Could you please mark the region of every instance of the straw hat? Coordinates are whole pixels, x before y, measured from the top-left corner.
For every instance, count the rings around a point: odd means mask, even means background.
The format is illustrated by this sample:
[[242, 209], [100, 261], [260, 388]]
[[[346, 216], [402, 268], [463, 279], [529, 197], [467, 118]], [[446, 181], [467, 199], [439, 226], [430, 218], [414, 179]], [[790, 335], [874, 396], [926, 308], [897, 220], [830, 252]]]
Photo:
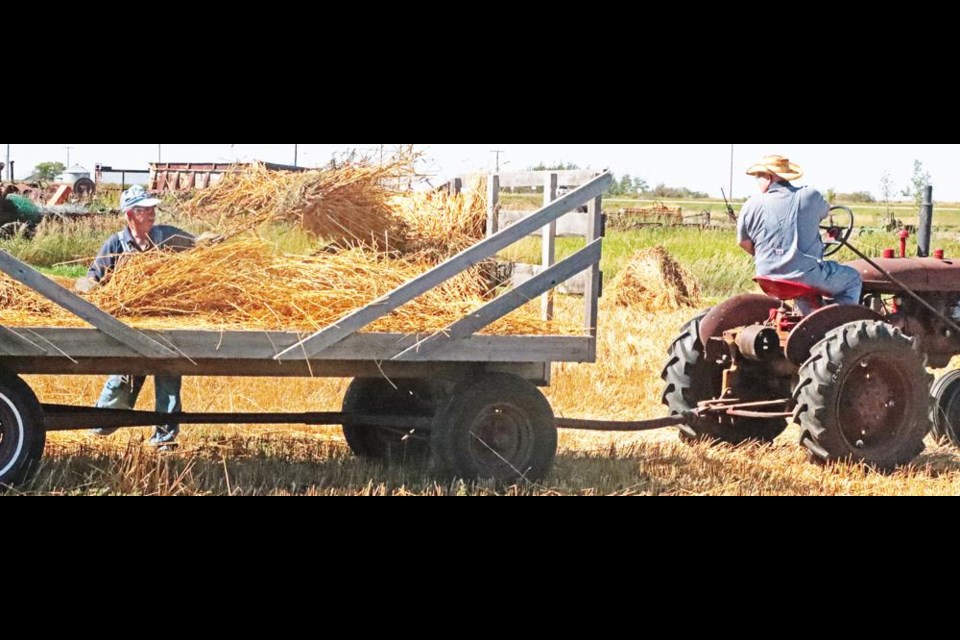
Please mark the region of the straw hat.
[[762, 173], [771, 173], [787, 181], [791, 181], [802, 177], [803, 171], [800, 166], [790, 162], [787, 158], [777, 155], [771, 155], [765, 157], [758, 163], [750, 167], [746, 173], [749, 175], [756, 175]]

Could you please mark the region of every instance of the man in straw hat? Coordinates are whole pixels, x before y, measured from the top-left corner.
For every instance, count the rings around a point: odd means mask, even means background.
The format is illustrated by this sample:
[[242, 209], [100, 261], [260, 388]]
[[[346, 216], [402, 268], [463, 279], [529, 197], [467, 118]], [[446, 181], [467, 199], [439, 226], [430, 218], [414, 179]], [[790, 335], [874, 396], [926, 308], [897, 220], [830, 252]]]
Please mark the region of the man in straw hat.
[[[781, 156], [767, 156], [747, 170], [747, 174], [757, 178], [761, 194], [750, 198], [743, 208], [738, 219], [738, 242], [743, 249], [755, 257], [757, 275], [799, 282], [829, 293], [837, 304], [859, 305], [862, 288], [862, 278], [856, 269], [833, 262], [823, 260], [824, 247], [819, 228], [821, 221], [828, 216], [829, 206], [822, 194], [811, 187], [796, 187], [790, 183], [803, 175], [803, 169]], [[797, 300], [796, 305], [799, 311], [805, 315], [811, 312], [808, 302]]]
[[[116, 267], [121, 255], [160, 249], [185, 250], [194, 246], [195, 240], [192, 235], [176, 227], [156, 224], [156, 208], [160, 200], [150, 197], [141, 186], [136, 185], [123, 192], [121, 199], [121, 209], [126, 218], [127, 225], [124, 230], [111, 236], [101, 249], [86, 277], [78, 279], [76, 289], [83, 293], [88, 293], [100, 285]], [[97, 404], [97, 408], [124, 409], [133, 409], [146, 380], [145, 376], [115, 375], [108, 379]], [[182, 410], [181, 396], [182, 376], [158, 376], [155, 380], [156, 412], [161, 413], [176, 413]], [[179, 432], [179, 424], [157, 425], [149, 443], [164, 451], [175, 446], [175, 440]], [[109, 437], [117, 429], [93, 429], [92, 434]]]

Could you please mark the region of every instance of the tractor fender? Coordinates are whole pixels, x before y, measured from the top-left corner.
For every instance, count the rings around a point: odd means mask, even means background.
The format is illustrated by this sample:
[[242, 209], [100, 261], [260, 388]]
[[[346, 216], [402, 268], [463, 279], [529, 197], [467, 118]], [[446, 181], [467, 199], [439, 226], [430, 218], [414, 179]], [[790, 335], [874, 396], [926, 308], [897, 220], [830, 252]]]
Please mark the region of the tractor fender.
[[705, 349], [709, 350], [712, 343], [711, 338], [722, 336], [725, 331], [739, 327], [751, 325], [764, 322], [769, 319], [771, 309], [779, 309], [781, 302], [769, 296], [758, 294], [744, 294], [729, 299], [712, 308], [704, 317], [700, 323], [699, 332], [700, 339]]
[[793, 330], [788, 338], [785, 351], [788, 361], [800, 368], [809, 357], [812, 347], [822, 340], [829, 331], [848, 323], [864, 320], [875, 321], [885, 321], [882, 315], [866, 307], [853, 305], [831, 305], [817, 310], [802, 320]]

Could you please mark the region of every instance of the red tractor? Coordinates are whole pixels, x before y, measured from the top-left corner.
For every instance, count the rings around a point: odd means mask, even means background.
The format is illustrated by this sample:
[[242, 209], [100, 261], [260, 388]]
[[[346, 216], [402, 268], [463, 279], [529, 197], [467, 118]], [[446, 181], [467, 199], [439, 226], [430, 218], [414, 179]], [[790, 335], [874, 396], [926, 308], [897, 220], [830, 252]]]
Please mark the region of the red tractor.
[[[960, 369], [947, 374], [934, 385], [926, 367], [943, 368], [960, 352], [960, 261], [943, 259], [942, 251], [929, 258], [905, 258], [905, 236], [901, 234], [900, 258], [887, 251], [884, 258], [871, 259], [850, 247], [862, 259], [849, 263], [863, 275], [864, 289], [860, 306], [824, 305], [825, 293], [799, 284], [757, 277], [764, 294], [736, 295], [690, 321], [672, 344], [662, 376], [666, 383], [663, 400], [673, 415], [685, 417], [680, 436], [689, 440], [715, 440], [737, 444], [748, 440], [771, 441], [783, 432], [790, 419], [801, 427], [801, 441], [816, 462], [853, 461], [888, 470], [911, 461], [924, 449], [923, 439], [931, 431], [960, 445]], [[830, 215], [850, 216], [846, 225], [824, 227], [832, 243], [827, 256], [846, 246], [854, 225], [850, 209], [835, 206]], [[816, 310], [805, 317], [795, 312], [789, 303], [805, 297]]]

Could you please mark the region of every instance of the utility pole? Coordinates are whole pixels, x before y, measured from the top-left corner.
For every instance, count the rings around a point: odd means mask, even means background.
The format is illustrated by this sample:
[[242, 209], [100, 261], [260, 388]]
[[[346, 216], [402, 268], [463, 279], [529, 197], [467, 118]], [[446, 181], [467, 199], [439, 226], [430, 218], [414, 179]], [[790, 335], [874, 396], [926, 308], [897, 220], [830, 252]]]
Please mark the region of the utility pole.
[[298, 145], [294, 143], [294, 157], [293, 166], [296, 167], [298, 166]]
[[734, 163], [734, 144], [731, 144], [730, 157], [730, 178], [729, 187], [730, 199], [732, 202], [734, 198], [733, 189]]
[[162, 162], [162, 145], [158, 143], [158, 164]]
[[68, 170], [70, 167], [70, 150], [76, 147], [70, 146], [63, 146], [66, 151], [66, 166]]
[[499, 173], [500, 169], [500, 163], [499, 159], [501, 154], [507, 152], [504, 150], [496, 149], [489, 152], [496, 154], [496, 173], [500, 174]]
[[[12, 170], [12, 166], [10, 160], [10, 144], [6, 144], [6, 165], [8, 172], [9, 180], [12, 181], [13, 179]], [[0, 175], [0, 178], [2, 178], [2, 175]]]

